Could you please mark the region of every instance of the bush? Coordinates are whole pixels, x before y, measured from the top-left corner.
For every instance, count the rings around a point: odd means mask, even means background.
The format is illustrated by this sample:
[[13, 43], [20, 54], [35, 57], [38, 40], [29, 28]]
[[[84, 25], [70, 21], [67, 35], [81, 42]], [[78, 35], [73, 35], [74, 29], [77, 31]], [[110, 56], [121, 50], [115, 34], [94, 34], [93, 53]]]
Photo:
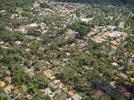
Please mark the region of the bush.
[[44, 2], [45, 3], [40, 4], [40, 7], [45, 8], [49, 8], [49, 5], [48, 4]]

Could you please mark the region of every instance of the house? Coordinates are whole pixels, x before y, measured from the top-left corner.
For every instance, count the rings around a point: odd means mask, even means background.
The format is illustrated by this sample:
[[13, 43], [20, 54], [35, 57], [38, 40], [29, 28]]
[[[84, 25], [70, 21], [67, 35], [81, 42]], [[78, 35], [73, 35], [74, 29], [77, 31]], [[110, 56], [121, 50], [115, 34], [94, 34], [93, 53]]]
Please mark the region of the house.
[[26, 32], [30, 29], [38, 26], [36, 23], [32, 23], [32, 24], [23, 25], [19, 26], [19, 31], [21, 31], [23, 33], [28, 33]]
[[51, 88], [47, 88], [42, 91], [47, 95], [49, 95], [53, 92], [49, 89]]
[[5, 10], [1, 10], [0, 13], [5, 13], [7, 11]]
[[19, 45], [23, 44], [19, 41], [16, 41], [14, 42], [18, 45]]
[[127, 35], [127, 33], [115, 31], [111, 32], [107, 35], [110, 37], [115, 37], [122, 36], [126, 37]]
[[55, 78], [54, 73], [51, 69], [47, 69], [49, 70], [46, 70], [43, 72], [45, 76], [46, 75], [47, 78], [52, 80], [53, 79]]
[[5, 29], [8, 31], [12, 31], [13, 29], [13, 28], [9, 26], [5, 26]]
[[107, 25], [109, 26], [106, 27], [110, 30], [115, 30], [116, 28], [116, 26]]
[[66, 39], [73, 40], [75, 40], [78, 33], [79, 32], [72, 31], [74, 30], [69, 29], [66, 33]]
[[54, 13], [55, 12], [51, 9], [47, 8], [45, 9], [38, 14], [40, 15], [50, 15]]
[[125, 25], [125, 22], [121, 21], [123, 22], [120, 22], [118, 27], [122, 29], [124, 29]]
[[76, 94], [72, 96], [72, 99], [75, 100], [81, 100], [83, 98], [77, 94]]
[[93, 20], [93, 18], [81, 18], [80, 20], [87, 23]]
[[23, 26], [19, 26], [19, 31], [21, 31], [23, 33], [27, 33], [27, 31], [33, 27], [26, 25], [21, 25]]
[[12, 14], [10, 18], [13, 19], [18, 17], [18, 14]]
[[4, 87], [6, 84], [4, 81], [0, 81], [0, 87]]
[[36, 27], [38, 26], [37, 23], [31, 23], [33, 24], [30, 24], [27, 26]]

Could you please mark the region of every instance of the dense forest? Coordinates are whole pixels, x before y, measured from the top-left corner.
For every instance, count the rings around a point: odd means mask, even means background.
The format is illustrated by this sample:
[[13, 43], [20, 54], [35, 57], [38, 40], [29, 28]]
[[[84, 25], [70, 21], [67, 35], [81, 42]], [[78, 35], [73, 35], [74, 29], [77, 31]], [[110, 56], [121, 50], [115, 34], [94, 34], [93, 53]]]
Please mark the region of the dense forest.
[[31, 5], [35, 0], [0, 0], [0, 10], [8, 8], [9, 9], [11, 9], [17, 7], [26, 7]]
[[85, 3], [98, 4], [112, 4], [116, 5], [125, 4], [129, 4], [133, 5], [134, 3], [134, 1], [132, 0], [56, 0], [56, 1], [69, 2], [78, 2]]

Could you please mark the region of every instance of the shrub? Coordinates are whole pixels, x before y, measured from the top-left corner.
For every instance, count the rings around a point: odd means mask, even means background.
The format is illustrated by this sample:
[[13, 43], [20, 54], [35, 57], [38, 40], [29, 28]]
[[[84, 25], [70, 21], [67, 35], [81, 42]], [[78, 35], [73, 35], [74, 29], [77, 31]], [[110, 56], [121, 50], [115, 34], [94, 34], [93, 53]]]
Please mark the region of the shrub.
[[39, 36], [40, 35], [38, 31], [36, 30], [38, 29], [31, 29], [30, 30], [29, 29], [27, 33], [28, 35]]
[[19, 32], [9, 32], [4, 30], [0, 30], [0, 40], [4, 40], [3, 41], [11, 43], [12, 42], [20, 40], [18, 41], [20, 41], [24, 39], [24, 36]]
[[24, 69], [19, 66], [10, 66], [9, 68], [11, 72], [11, 74], [13, 78], [13, 83], [17, 85], [22, 85], [22, 84], [30, 82], [29, 81], [29, 77], [28, 76], [24, 71]]
[[78, 32], [79, 34], [79, 38], [83, 38], [86, 34], [90, 32], [91, 28], [90, 25], [84, 22], [80, 22], [82, 21], [78, 22], [77, 22], [73, 24], [72, 25], [70, 28]]
[[78, 82], [78, 79], [77, 72], [71, 68], [67, 67], [63, 69], [62, 77], [61, 77], [64, 81], [73, 85], [74, 84], [76, 83], [74, 82]]
[[39, 74], [36, 74], [34, 80], [34, 82], [35, 86], [36, 86], [40, 89], [44, 89], [44, 88], [48, 87], [48, 82], [43, 75]]

